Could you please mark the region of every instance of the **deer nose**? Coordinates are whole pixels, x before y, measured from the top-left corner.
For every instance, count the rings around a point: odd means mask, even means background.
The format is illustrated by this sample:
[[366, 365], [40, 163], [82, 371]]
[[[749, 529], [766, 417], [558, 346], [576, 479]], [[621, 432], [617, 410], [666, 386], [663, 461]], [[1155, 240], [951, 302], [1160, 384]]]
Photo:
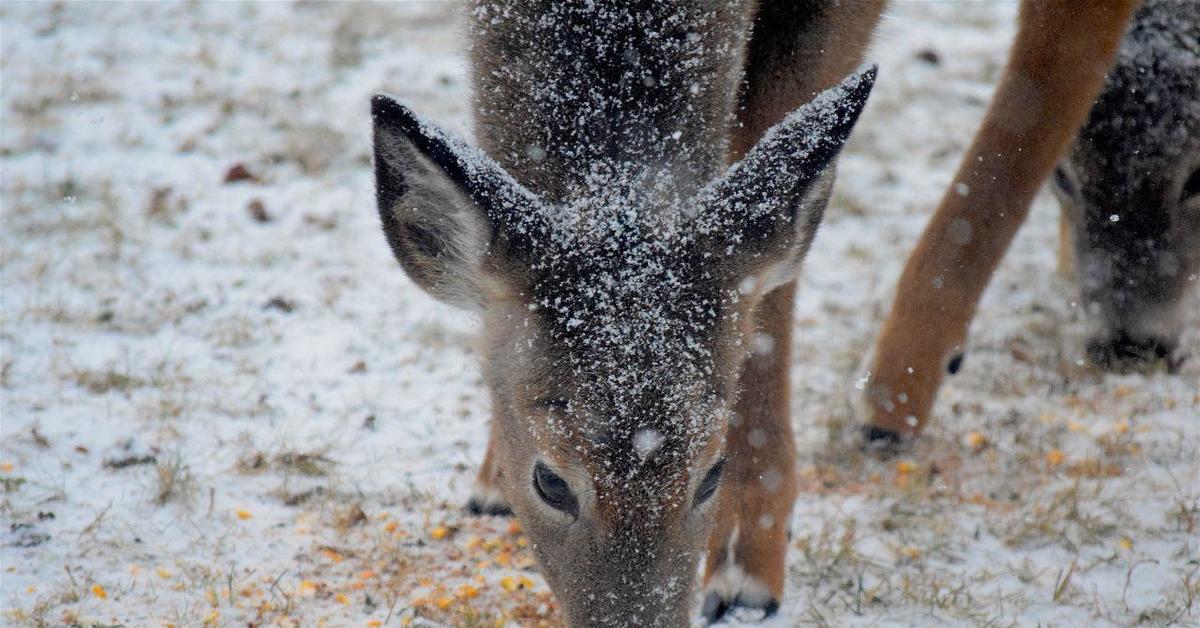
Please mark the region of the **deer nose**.
[[1095, 338], [1088, 342], [1087, 353], [1089, 360], [1094, 364], [1110, 371], [1122, 373], [1148, 370], [1160, 364], [1165, 364], [1169, 372], [1175, 372], [1183, 361], [1183, 357], [1175, 354], [1177, 340], [1170, 338], [1152, 336], [1144, 337], [1135, 336], [1123, 331], [1103, 337]]

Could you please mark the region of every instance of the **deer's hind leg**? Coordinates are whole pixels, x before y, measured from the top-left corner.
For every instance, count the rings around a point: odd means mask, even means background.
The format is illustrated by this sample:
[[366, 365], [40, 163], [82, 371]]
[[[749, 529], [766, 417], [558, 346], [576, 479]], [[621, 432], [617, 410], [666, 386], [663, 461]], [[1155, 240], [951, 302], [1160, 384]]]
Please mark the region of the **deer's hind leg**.
[[982, 293], [1026, 215], [1035, 193], [1083, 122], [1103, 82], [1132, 13], [1140, 3], [1136, 0], [1082, 3], [1025, 1], [1021, 7], [1020, 28], [1004, 73], [985, 118], [957, 172], [954, 187], [947, 191], [901, 274], [892, 309], [876, 343], [866, 395], [871, 415], [867, 433], [869, 439], [895, 442], [920, 433], [945, 373], [954, 374], [960, 368], [967, 332]]
[[[758, 333], [768, 335], [773, 350], [756, 353], [747, 360], [741, 380], [741, 392], [727, 441], [729, 460], [709, 542], [706, 566], [704, 615], [713, 622], [734, 606], [761, 608], [769, 614], [778, 608], [783, 591], [790, 518], [796, 496], [795, 447], [790, 415], [789, 381], [792, 314], [795, 284], [790, 283], [765, 296], [755, 312]], [[884, 0], [833, 1], [829, 0], [761, 0], [747, 53], [744, 90], [741, 98], [737, 125], [731, 135], [731, 158], [740, 158], [765, 132], [791, 112], [852, 72], [859, 64], [884, 5]]]

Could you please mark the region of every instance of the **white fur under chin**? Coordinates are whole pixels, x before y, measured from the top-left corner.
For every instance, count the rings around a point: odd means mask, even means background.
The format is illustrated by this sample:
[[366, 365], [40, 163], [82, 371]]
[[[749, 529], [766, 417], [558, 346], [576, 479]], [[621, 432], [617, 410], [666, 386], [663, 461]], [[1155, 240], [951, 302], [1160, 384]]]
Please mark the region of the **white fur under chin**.
[[728, 602], [738, 600], [739, 604], [746, 607], [759, 608], [764, 607], [773, 600], [767, 585], [757, 578], [748, 574], [737, 564], [729, 562], [718, 571], [709, 581], [706, 587], [706, 592], [715, 592], [724, 600]]

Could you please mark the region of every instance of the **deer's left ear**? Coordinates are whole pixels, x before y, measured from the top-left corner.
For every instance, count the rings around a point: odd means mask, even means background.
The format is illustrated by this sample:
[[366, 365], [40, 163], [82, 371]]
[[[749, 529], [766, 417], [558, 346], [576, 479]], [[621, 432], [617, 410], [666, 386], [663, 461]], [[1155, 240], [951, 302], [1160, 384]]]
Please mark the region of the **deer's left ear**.
[[739, 262], [737, 266], [752, 274], [765, 272], [766, 290], [791, 280], [813, 240], [832, 187], [835, 161], [864, 107], [875, 80], [877, 69], [873, 66], [846, 78], [838, 85], [823, 92], [767, 132], [748, 154], [705, 190], [703, 220], [714, 222], [705, 230], [726, 242], [724, 248]]

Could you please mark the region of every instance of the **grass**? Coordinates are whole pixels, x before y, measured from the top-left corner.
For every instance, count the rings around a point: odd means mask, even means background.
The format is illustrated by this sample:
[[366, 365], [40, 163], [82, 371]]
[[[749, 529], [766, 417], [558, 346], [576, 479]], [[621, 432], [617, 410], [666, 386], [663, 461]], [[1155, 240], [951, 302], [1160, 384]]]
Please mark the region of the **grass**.
[[156, 470], [153, 502], [160, 506], [170, 503], [179, 503], [185, 505], [191, 505], [196, 497], [198, 489], [197, 483], [190, 469], [179, 452], [172, 452], [163, 456], [155, 465]]

